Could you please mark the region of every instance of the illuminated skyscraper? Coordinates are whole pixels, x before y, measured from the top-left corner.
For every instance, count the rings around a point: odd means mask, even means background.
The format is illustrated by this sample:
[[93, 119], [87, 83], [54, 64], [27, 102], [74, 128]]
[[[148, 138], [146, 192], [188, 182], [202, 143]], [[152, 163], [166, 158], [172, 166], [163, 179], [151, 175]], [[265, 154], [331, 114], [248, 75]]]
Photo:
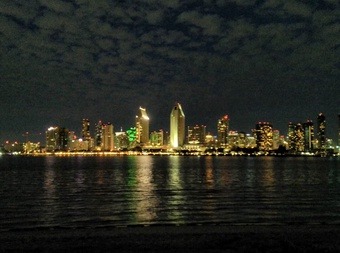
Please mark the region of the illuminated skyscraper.
[[191, 144], [201, 144], [205, 143], [206, 130], [206, 126], [202, 125], [201, 126], [197, 125], [193, 127], [188, 126], [188, 143]]
[[184, 144], [185, 136], [185, 116], [180, 104], [179, 103], [175, 103], [170, 115], [170, 143], [171, 147], [176, 148], [183, 145]]
[[305, 151], [304, 150], [304, 130], [302, 124], [299, 123], [295, 125], [294, 132], [294, 145], [293, 147], [294, 151], [299, 152]]
[[229, 119], [228, 115], [225, 115], [225, 116], [218, 120], [217, 127], [217, 138], [218, 144], [219, 146], [224, 148], [227, 147], [228, 142], [229, 124]]
[[321, 155], [324, 155], [326, 152], [326, 120], [325, 116], [321, 113], [320, 112], [317, 118], [317, 135], [318, 145], [318, 149]]
[[112, 124], [111, 123], [107, 123], [102, 125], [102, 150], [105, 151], [113, 151], [114, 149], [114, 129]]
[[289, 150], [293, 150], [294, 144], [295, 128], [295, 124], [294, 124], [291, 122], [289, 122], [288, 129], [288, 148]]
[[67, 151], [68, 149], [68, 143], [69, 131], [67, 128], [57, 127], [50, 127], [46, 132], [46, 151], [50, 152], [59, 151]]
[[146, 109], [141, 107], [140, 106], [138, 113], [138, 115], [136, 115], [136, 131], [137, 143], [144, 144], [148, 144], [149, 140], [149, 118], [146, 112]]
[[91, 139], [90, 128], [90, 121], [87, 119], [83, 119], [82, 121], [82, 125], [81, 138], [85, 141], [89, 141]]
[[46, 150], [47, 152], [51, 152], [55, 150], [57, 145], [58, 131], [59, 131], [58, 127], [50, 127], [46, 132]]
[[267, 122], [259, 122], [256, 126], [255, 132], [256, 136], [256, 142], [257, 146], [260, 151], [267, 151], [272, 150], [273, 144], [273, 126]]
[[280, 134], [279, 130], [274, 130], [273, 133], [273, 150], [277, 150], [279, 148], [280, 144]]
[[102, 139], [102, 130], [103, 126], [102, 121], [97, 122], [99, 123], [95, 123], [95, 127], [94, 140], [94, 144], [96, 148], [96, 149], [100, 150], [101, 149]]
[[313, 151], [314, 149], [314, 126], [312, 120], [306, 120], [308, 121], [303, 124], [304, 134], [304, 151], [309, 152]]
[[158, 131], [160, 132], [155, 131], [150, 133], [150, 142], [152, 146], [163, 146], [164, 141], [162, 140], [164, 139], [163, 134], [163, 130]]

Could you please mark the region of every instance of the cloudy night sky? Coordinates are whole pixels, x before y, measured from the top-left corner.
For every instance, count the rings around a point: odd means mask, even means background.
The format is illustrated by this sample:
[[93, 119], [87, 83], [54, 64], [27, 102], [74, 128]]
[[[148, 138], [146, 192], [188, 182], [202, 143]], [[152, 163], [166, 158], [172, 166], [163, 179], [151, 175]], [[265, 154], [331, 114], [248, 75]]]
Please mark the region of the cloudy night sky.
[[162, 129], [169, 130], [169, 117], [174, 102], [180, 102], [186, 116], [186, 125], [202, 124], [207, 125], [207, 131], [216, 134], [217, 119], [226, 114], [230, 116], [230, 129], [248, 132], [260, 121], [268, 121], [283, 134], [287, 134], [288, 122], [304, 122], [310, 118], [315, 122], [319, 112], [324, 112], [327, 122], [327, 136], [336, 139], [337, 117], [340, 110], [340, 2], [336, 0], [203, 0], [199, 1], [159, 0], [120, 1], [60, 0], [0, 0], [0, 140], [23, 141], [22, 133], [29, 131], [33, 136], [39, 132], [44, 133], [49, 126], [64, 126], [80, 134], [82, 118], [89, 118], [92, 123], [102, 120], [113, 124], [116, 131], [134, 126], [136, 114], [140, 105], [146, 107], [150, 120], [150, 131]]

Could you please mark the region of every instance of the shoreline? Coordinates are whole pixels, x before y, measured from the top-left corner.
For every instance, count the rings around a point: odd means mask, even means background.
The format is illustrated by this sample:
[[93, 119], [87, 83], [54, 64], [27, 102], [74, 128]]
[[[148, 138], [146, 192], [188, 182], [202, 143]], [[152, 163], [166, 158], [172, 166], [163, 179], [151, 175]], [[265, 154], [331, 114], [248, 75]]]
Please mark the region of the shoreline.
[[84, 228], [68, 229], [64, 228], [21, 230], [0, 232], [0, 252], [70, 252], [110, 252], [114, 251], [125, 252], [170, 252], [174, 251], [183, 252], [277, 252], [340, 252], [340, 225], [223, 225], [213, 226], [209, 225], [167, 226], [157, 226], [112, 227], [96, 228]]

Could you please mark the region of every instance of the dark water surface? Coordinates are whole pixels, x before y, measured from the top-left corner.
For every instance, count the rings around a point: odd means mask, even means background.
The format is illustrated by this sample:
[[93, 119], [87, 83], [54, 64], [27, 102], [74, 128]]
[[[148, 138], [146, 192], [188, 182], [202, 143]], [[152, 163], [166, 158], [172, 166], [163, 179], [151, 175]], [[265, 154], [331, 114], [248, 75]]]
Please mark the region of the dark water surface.
[[340, 224], [340, 158], [289, 157], [284, 158], [274, 157], [225, 157], [141, 156], [105, 157], [87, 156], [61, 157], [49, 156], [33, 157], [15, 156], [1, 156], [0, 161], [0, 230], [64, 227], [90, 227], [167, 224], [315, 224]]

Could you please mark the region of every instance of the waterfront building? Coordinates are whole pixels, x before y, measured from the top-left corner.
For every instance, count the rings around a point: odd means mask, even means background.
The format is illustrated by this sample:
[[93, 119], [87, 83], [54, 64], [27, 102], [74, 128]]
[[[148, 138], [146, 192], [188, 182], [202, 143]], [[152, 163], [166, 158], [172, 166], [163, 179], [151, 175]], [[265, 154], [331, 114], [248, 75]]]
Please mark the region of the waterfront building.
[[[94, 146], [94, 140], [91, 136], [90, 129], [90, 123], [89, 119], [83, 119], [82, 123], [82, 127], [81, 136], [82, 142], [86, 142], [88, 147], [87, 151], [90, 150], [92, 150]], [[86, 145], [81, 144], [84, 146]]]
[[326, 153], [326, 117], [321, 113], [320, 112], [317, 118], [317, 134], [318, 146], [318, 150], [321, 155], [325, 155]]
[[245, 132], [240, 132], [238, 135], [238, 147], [241, 148], [245, 148], [247, 144], [247, 136]]
[[83, 119], [82, 121], [82, 125], [81, 138], [85, 141], [89, 141], [91, 139], [90, 128], [90, 123], [89, 119]]
[[314, 149], [314, 126], [312, 120], [307, 120], [307, 122], [303, 123], [304, 135], [304, 151], [307, 152], [312, 152]]
[[287, 135], [288, 143], [288, 150], [293, 150], [294, 148], [294, 144], [295, 128], [295, 124], [294, 124], [291, 122], [289, 122], [288, 129], [288, 137]]
[[61, 127], [50, 127], [46, 132], [46, 151], [48, 152], [61, 151], [67, 151], [68, 149], [68, 143], [69, 131], [67, 128]]
[[149, 118], [146, 112], [146, 109], [141, 107], [139, 107], [139, 110], [137, 115], [136, 116], [136, 133], [137, 143], [147, 145], [149, 142]]
[[73, 152], [74, 151], [88, 151], [89, 149], [89, 142], [87, 141], [85, 141], [81, 138], [77, 139], [73, 139], [69, 141], [69, 150]]
[[185, 139], [185, 116], [181, 106], [178, 102], [176, 102], [171, 112], [170, 117], [170, 146], [173, 148], [177, 148], [181, 146], [183, 146]]
[[97, 122], [99, 123], [95, 123], [95, 128], [94, 139], [94, 143], [95, 147], [97, 150], [101, 150], [102, 142], [102, 137], [103, 139], [102, 133], [103, 125], [102, 121]]
[[228, 136], [227, 138], [228, 142], [227, 146], [229, 150], [235, 150], [238, 146], [239, 135], [237, 131], [232, 131], [232, 130], [228, 132]]
[[261, 151], [268, 151], [272, 150], [273, 144], [273, 126], [267, 122], [259, 122], [256, 126], [255, 131], [257, 148]]
[[27, 141], [29, 142], [23, 143], [23, 148], [25, 153], [37, 153], [41, 152], [40, 146], [40, 142], [35, 143], [33, 142]]
[[165, 131], [164, 133], [163, 131], [163, 145], [168, 146], [169, 146], [170, 142], [170, 135], [169, 131]]
[[274, 130], [273, 133], [273, 150], [277, 150], [279, 148], [280, 144], [280, 134], [279, 130]]
[[229, 123], [229, 120], [230, 122], [228, 115], [224, 115], [221, 119], [218, 120], [217, 127], [217, 136], [218, 146], [224, 148], [226, 148], [228, 144]]
[[208, 132], [208, 133], [205, 137], [205, 142], [207, 147], [215, 147], [216, 141], [216, 140], [212, 134]]
[[118, 149], [122, 150], [124, 149], [128, 149], [130, 145], [129, 144], [129, 137], [127, 133], [121, 130], [120, 132], [116, 132], [115, 135], [115, 142], [114, 140], [115, 148]]
[[303, 127], [301, 123], [297, 123], [295, 126], [294, 130], [293, 149], [296, 152], [303, 152], [305, 148], [304, 147], [304, 131]]
[[246, 139], [247, 141], [246, 148], [255, 148], [257, 147], [256, 142], [255, 136], [256, 136], [255, 132], [254, 131], [256, 130], [252, 131], [253, 135], [249, 134], [246, 134]]
[[200, 125], [196, 125], [193, 127], [188, 126], [188, 144], [204, 144], [205, 142], [206, 130], [206, 126], [203, 125], [199, 126]]
[[164, 136], [163, 134], [163, 130], [159, 130], [158, 132], [156, 131], [151, 132], [150, 135], [150, 144], [153, 146], [155, 146], [159, 147], [163, 146], [164, 141], [163, 140]]
[[111, 123], [107, 123], [102, 125], [102, 151], [113, 151], [114, 149], [114, 128], [112, 124]]
[[132, 127], [126, 131], [128, 137], [129, 145], [130, 148], [134, 148], [136, 147], [137, 133], [136, 135], [137, 130], [136, 132], [136, 127]]
[[13, 153], [15, 152], [20, 153], [25, 151], [24, 148], [24, 147], [23, 143], [19, 143], [16, 141], [13, 143], [12, 143], [8, 141], [6, 141], [3, 148], [5, 152]]

